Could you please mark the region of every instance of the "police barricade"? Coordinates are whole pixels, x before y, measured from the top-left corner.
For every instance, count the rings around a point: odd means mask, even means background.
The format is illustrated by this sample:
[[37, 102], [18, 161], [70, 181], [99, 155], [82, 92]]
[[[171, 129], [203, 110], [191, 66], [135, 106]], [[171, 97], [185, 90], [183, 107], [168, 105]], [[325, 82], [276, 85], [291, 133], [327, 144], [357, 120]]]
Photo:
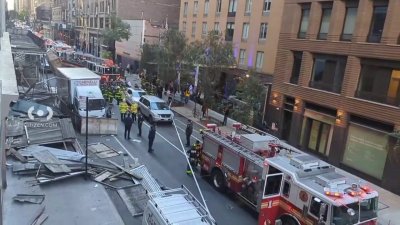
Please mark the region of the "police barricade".
[[[117, 135], [118, 119], [114, 118], [105, 118], [89, 117], [88, 120], [88, 130], [89, 130], [88, 134], [95, 135], [112, 135], [110, 134]], [[78, 121], [77, 126], [78, 130], [81, 134], [85, 134], [86, 132], [86, 117], [79, 117], [77, 123]]]

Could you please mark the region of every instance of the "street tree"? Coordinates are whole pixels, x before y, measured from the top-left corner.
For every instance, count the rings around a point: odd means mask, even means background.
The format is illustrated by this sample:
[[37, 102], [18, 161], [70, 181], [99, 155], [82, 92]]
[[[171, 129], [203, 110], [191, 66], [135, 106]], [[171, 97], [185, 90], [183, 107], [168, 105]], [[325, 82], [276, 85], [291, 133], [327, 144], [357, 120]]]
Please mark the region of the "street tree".
[[108, 47], [108, 51], [110, 51], [112, 55], [112, 58], [115, 59], [115, 42], [117, 41], [119, 42], [123, 40], [127, 40], [130, 38], [131, 34], [130, 29], [130, 25], [124, 22], [118, 17], [114, 16], [113, 14], [110, 18], [110, 27], [106, 27], [106, 29], [102, 31], [103, 40], [103, 44], [107, 45]]
[[221, 34], [217, 31], [211, 31], [206, 38], [201, 41], [194, 42], [189, 45], [186, 51], [185, 59], [188, 64], [195, 67], [199, 66], [201, 71], [199, 75], [199, 86], [197, 89], [201, 91], [204, 95], [204, 100], [209, 108], [213, 108], [216, 102], [220, 100], [223, 94], [224, 88], [224, 82], [220, 74], [226, 69], [231, 68], [235, 65], [235, 61], [232, 44], [224, 41]]
[[259, 79], [254, 76], [252, 71], [250, 71], [245, 77], [241, 77], [237, 86], [236, 95], [237, 99], [242, 103], [236, 104], [236, 108], [233, 113], [234, 118], [242, 123], [247, 124], [254, 125], [254, 123], [260, 121], [255, 121], [261, 116], [262, 112], [263, 102], [265, 98], [265, 87], [261, 84]]
[[29, 14], [28, 11], [24, 10], [22, 10], [22, 11], [18, 13], [18, 19], [21, 21], [27, 21], [28, 19]]

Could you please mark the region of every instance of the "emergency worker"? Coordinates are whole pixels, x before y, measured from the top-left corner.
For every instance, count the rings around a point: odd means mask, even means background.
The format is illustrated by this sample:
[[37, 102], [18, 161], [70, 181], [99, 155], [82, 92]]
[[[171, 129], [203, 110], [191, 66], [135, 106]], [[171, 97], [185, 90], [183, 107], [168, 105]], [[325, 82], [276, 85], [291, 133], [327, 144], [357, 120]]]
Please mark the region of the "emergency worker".
[[[197, 167], [200, 162], [201, 152], [201, 145], [199, 140], [196, 140], [196, 143], [186, 152], [188, 156], [190, 164], [193, 170], [197, 170]], [[187, 165], [186, 173], [189, 175], [192, 175], [192, 170], [191, 170], [189, 165]]]
[[141, 137], [142, 127], [142, 126], [144, 119], [143, 115], [140, 113], [138, 113], [138, 129], [139, 133], [138, 131], [138, 136]]
[[112, 103], [113, 95], [111, 88], [107, 88], [106, 93], [108, 103]]
[[121, 116], [121, 121], [124, 121], [125, 117], [126, 114], [128, 109], [128, 105], [125, 100], [124, 98], [119, 106], [119, 108]]
[[135, 123], [136, 120], [136, 116], [138, 112], [138, 104], [135, 102], [134, 101], [131, 105], [130, 110], [132, 114], [132, 118]]
[[115, 91], [114, 98], [116, 99], [117, 103], [118, 106], [119, 104], [122, 99], [122, 93], [120, 88], [118, 87]]

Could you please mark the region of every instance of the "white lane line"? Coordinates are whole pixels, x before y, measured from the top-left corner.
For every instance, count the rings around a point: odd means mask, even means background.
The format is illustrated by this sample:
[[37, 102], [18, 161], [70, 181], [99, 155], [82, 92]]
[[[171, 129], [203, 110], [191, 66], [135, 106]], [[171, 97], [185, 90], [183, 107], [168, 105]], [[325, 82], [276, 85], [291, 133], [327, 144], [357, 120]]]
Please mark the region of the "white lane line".
[[[184, 125], [185, 126], [187, 125], [181, 121], [177, 119], [174, 119], [174, 121], [176, 121]], [[192, 129], [199, 134], [201, 133], [195, 129]], [[196, 123], [196, 122], [195, 121], [195, 123]]]
[[[155, 133], [158, 135], [163, 139], [177, 150], [182, 154], [185, 156], [187, 155], [185, 153], [181, 151], [181, 149], [177, 147], [177, 146], [172, 143], [166, 138], [158, 132]], [[147, 127], [151, 127], [146, 123], [144, 121], [144, 123]]]
[[133, 156], [125, 147], [118, 139], [115, 135], [110, 135], [112, 136], [113, 136], [113, 137], [119, 144], [126, 152], [132, 159], [135, 159], [135, 157], [133, 157]]

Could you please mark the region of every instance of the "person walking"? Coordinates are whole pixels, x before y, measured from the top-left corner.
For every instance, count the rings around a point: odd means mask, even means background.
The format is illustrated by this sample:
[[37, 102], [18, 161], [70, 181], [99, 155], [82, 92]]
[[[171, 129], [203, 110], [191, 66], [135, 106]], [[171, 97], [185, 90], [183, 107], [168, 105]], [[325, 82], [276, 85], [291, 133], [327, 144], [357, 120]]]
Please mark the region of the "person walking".
[[124, 98], [123, 100], [119, 106], [119, 108], [121, 116], [121, 121], [123, 122], [125, 118], [125, 116], [127, 112], [128, 108], [128, 104], [126, 102]]
[[225, 126], [227, 125], [227, 120], [230, 112], [230, 108], [231, 107], [227, 106], [224, 111], [224, 117], [222, 125]]
[[206, 103], [204, 102], [201, 109], [202, 111], [202, 117], [205, 118], [206, 117], [208, 113], [207, 114], [208, 109]]
[[189, 175], [192, 175], [193, 173], [190, 167], [191, 166], [194, 171], [198, 170], [197, 169], [198, 163], [199, 165], [200, 153], [201, 145], [199, 140], [196, 140], [196, 143], [186, 152], [188, 156], [190, 165], [188, 164], [186, 169], [186, 173]]
[[186, 136], [186, 147], [189, 147], [190, 145], [190, 138], [192, 134], [193, 130], [193, 124], [191, 120], [189, 119], [187, 124], [185, 132]]
[[142, 126], [144, 119], [144, 118], [140, 112], [137, 116], [138, 118], [137, 117], [138, 123], [138, 131], [139, 131], [137, 136], [141, 137]]
[[128, 139], [129, 141], [130, 137], [130, 133], [133, 122], [133, 120], [129, 114], [128, 114], [126, 118], [124, 119], [125, 129], [124, 135], [125, 139]]
[[148, 144], [149, 145], [148, 148], [148, 152], [152, 152], [155, 150], [152, 148], [156, 133], [156, 128], [155, 123], [152, 123], [150, 127], [149, 133], [148, 136], [149, 141]]
[[138, 112], [138, 104], [135, 102], [132, 103], [130, 109], [131, 107], [132, 118], [135, 123], [136, 120], [136, 116]]

